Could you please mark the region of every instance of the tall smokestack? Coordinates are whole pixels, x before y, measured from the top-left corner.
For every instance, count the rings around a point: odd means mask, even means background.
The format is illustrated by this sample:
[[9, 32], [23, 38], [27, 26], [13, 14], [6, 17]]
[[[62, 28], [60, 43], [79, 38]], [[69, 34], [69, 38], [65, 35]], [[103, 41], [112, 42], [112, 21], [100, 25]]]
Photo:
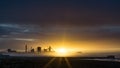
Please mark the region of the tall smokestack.
[[27, 52], [27, 43], [25, 46], [25, 52]]

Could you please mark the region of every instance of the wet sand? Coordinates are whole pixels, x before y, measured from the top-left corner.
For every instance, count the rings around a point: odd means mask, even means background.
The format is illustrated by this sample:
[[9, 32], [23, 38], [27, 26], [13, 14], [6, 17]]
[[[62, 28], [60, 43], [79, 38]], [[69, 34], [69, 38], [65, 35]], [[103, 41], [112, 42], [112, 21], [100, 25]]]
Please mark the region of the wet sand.
[[1, 59], [0, 64], [0, 68], [120, 68], [120, 62], [106, 61], [89, 60], [85, 60], [85, 57], [84, 59], [82, 58], [76, 57], [78, 58], [73, 57], [75, 58], [67, 57], [69, 58], [65, 57], [14, 57], [10, 58], [7, 58]]

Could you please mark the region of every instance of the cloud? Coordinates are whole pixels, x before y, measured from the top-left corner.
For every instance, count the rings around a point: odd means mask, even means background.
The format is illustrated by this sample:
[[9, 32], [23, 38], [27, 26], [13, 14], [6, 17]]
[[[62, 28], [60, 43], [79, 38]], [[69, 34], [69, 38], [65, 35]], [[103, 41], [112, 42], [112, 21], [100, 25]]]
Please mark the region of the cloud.
[[28, 25], [24, 25], [14, 24], [0, 24], [0, 29], [1, 33], [0, 34], [3, 35], [17, 34], [31, 33], [34, 33], [35, 31], [32, 27]]
[[[27, 25], [19, 24], [0, 24], [0, 31], [1, 31], [0, 33], [1, 37], [9, 37], [20, 38], [18, 37], [27, 38], [37, 38], [38, 36], [42, 37], [43, 35], [43, 37], [52, 36], [63, 35], [65, 33], [72, 36], [76, 35], [79, 36], [83, 36], [81, 35], [88, 37], [86, 36], [90, 36], [94, 38], [95, 37], [99, 37], [97, 38], [101, 37], [112, 38], [116, 38], [118, 37], [119, 39], [120, 30], [120, 26], [118, 25], [111, 25], [95, 26], [87, 26], [83, 27], [73, 26], [65, 27], [67, 26], [56, 26], [52, 25], [48, 27], [44, 27], [34, 24], [35, 25], [31, 24]], [[19, 39], [17, 40], [21, 40], [23, 39]]]
[[8, 40], [11, 41], [9, 40], [16, 41], [34, 41], [38, 39], [36, 39], [24, 38], [0, 38], [0, 42], [1, 41], [5, 40], [4, 41]]
[[56, 1], [37, 1], [39, 2], [33, 1], [26, 1], [21, 2], [17, 1], [15, 2], [3, 1], [3, 3], [1, 2], [0, 22], [7, 23], [5, 22], [24, 24], [30, 24], [45, 25], [61, 25], [74, 26], [72, 25], [81, 26], [88, 26], [110, 24], [119, 24], [120, 26], [120, 21], [119, 19], [120, 15], [119, 11], [120, 13], [119, 7], [120, 9], [119, 1], [91, 1], [91, 0], [89, 1]]
[[31, 39], [21, 38], [14, 38], [14, 40], [18, 40], [25, 41], [35, 41], [35, 39]]

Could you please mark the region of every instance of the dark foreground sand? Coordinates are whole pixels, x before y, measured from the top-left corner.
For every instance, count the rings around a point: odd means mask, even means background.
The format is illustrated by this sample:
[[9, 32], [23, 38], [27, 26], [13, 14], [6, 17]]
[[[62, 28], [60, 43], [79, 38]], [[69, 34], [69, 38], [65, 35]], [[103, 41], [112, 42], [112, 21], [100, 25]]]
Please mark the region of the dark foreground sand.
[[20, 57], [15, 57], [17, 58], [13, 57], [15, 58], [10, 58], [0, 59], [0, 68], [120, 68], [120, 63], [118, 62], [104, 61], [89, 60], [85, 60], [80, 58], [72, 58], [68, 57], [70, 58], [60, 57], [55, 57], [57, 58], [53, 57], [36, 57], [32, 58], [28, 57], [30, 58], [26, 57], [27, 58], [23, 57], [22, 58]]

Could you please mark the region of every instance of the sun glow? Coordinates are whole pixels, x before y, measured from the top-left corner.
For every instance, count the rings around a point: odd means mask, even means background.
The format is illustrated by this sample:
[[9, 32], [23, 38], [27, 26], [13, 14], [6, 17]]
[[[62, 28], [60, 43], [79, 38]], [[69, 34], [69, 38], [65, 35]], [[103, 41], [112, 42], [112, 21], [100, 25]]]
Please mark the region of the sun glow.
[[61, 48], [56, 51], [59, 53], [67, 53], [67, 50], [65, 48]]
[[74, 52], [68, 48], [57, 48], [55, 52], [56, 52], [55, 55], [55, 56], [62, 57], [68, 57], [73, 56], [77, 53], [75, 52]]

